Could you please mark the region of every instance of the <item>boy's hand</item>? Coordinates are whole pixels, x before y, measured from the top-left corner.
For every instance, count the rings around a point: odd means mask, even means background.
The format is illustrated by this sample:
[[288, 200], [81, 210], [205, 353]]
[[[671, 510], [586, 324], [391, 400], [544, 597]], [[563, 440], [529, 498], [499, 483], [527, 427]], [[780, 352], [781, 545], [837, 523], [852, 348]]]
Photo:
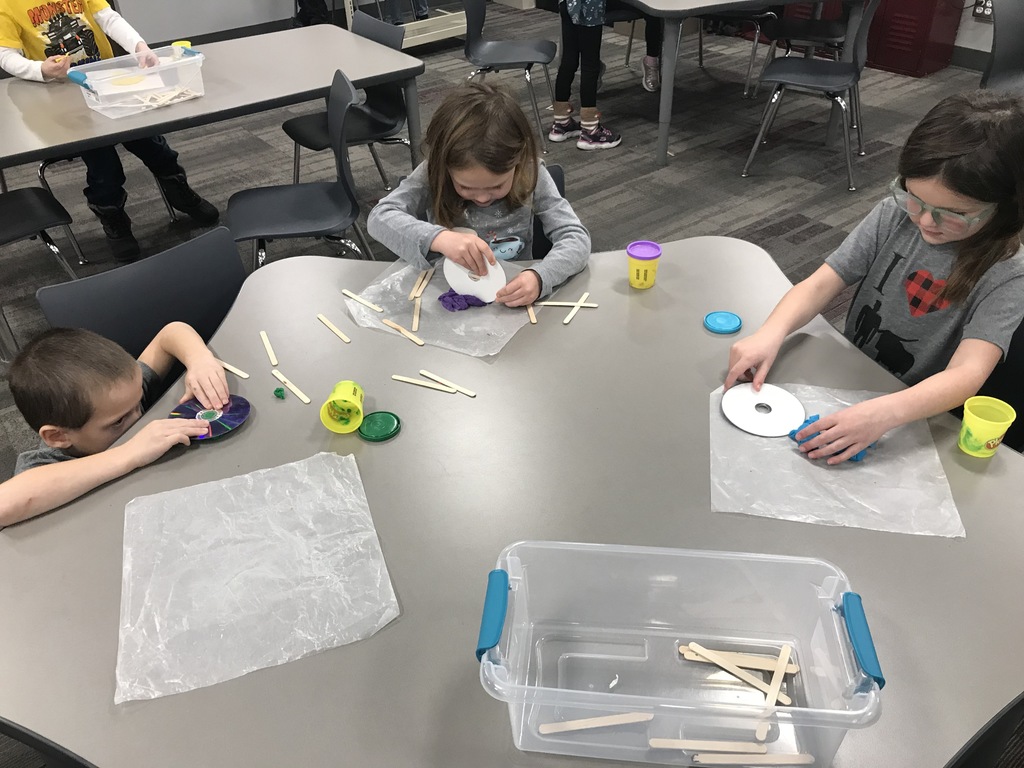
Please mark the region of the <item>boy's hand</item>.
[[842, 463], [877, 441], [888, 431], [896, 425], [891, 412], [882, 398], [874, 398], [821, 418], [796, 434], [798, 441], [818, 431], [818, 436], [799, 446], [799, 450], [812, 459], [826, 458], [829, 465]]
[[156, 66], [160, 63], [159, 58], [149, 47], [145, 42], [140, 41], [137, 46], [135, 51], [138, 64], [141, 68], [146, 68]]
[[[729, 367], [724, 383], [724, 390], [727, 390], [738, 381], [753, 381], [754, 390], [759, 391], [778, 353], [784, 339], [766, 333], [763, 329], [733, 344], [730, 350]], [[756, 369], [751, 377], [750, 369]]]
[[185, 376], [185, 391], [179, 403], [183, 403], [194, 397], [207, 409], [224, 407], [229, 402], [229, 390], [223, 367], [213, 358], [212, 354], [206, 354], [199, 362], [194, 362], [187, 368]]
[[529, 305], [537, 299], [540, 293], [540, 280], [538, 274], [530, 269], [526, 269], [497, 292], [495, 301], [504, 304], [509, 307], [517, 307]]
[[41, 69], [44, 79], [50, 80], [66, 78], [71, 65], [71, 61], [69, 57], [62, 55], [48, 57], [41, 64]]
[[496, 260], [488, 244], [477, 235], [446, 230], [438, 234], [431, 243], [430, 250], [443, 254], [447, 258], [463, 266], [479, 276], [484, 276], [488, 274], [487, 263], [496, 264]]
[[121, 448], [129, 452], [135, 467], [145, 466], [159, 458], [176, 444], [189, 445], [190, 439], [208, 434], [210, 430], [209, 422], [198, 419], [165, 419], [152, 422], [144, 427]]

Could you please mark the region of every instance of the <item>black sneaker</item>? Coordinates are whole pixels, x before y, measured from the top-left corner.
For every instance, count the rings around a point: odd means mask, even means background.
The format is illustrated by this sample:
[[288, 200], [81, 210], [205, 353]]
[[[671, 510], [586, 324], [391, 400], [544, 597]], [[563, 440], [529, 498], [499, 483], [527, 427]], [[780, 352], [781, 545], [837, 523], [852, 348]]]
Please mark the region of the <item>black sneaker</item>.
[[579, 136], [581, 132], [581, 125], [570, 115], [567, 120], [561, 121], [555, 120], [548, 134], [548, 139], [553, 142], [562, 142]]
[[187, 215], [201, 226], [211, 226], [219, 220], [219, 212], [213, 205], [198, 195], [188, 184], [184, 172], [168, 176], [157, 177], [158, 182], [172, 208]]
[[111, 253], [116, 261], [125, 263], [135, 261], [141, 254], [140, 247], [131, 230], [131, 219], [125, 211], [123, 206], [98, 206], [89, 204], [89, 208], [94, 212], [101, 222]]
[[584, 150], [608, 149], [616, 147], [621, 143], [621, 135], [613, 133], [611, 130], [599, 123], [593, 130], [582, 129], [577, 142], [577, 148]]

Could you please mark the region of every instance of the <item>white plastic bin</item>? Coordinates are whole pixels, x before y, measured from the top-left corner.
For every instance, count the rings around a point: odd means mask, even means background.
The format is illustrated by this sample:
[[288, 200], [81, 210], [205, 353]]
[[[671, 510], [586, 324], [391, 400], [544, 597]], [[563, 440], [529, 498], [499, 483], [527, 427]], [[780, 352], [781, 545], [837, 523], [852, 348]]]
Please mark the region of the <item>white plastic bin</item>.
[[[765, 752], [755, 760], [722, 752], [733, 765], [830, 765], [848, 729], [868, 726], [880, 716], [880, 688], [884, 683], [859, 601], [841, 570], [821, 560], [750, 554], [553, 542], [522, 542], [506, 547], [489, 579], [478, 651], [481, 684], [494, 697], [508, 703], [514, 744], [522, 750], [673, 765], [697, 766], [708, 749], [654, 748], [651, 739], [756, 743]], [[713, 650], [777, 656], [784, 644], [791, 644], [798, 673], [786, 677], [782, 690], [793, 699], [793, 706], [766, 707], [764, 694], [714, 665], [685, 659], [679, 649], [692, 641]], [[541, 725], [627, 713], [652, 716], [645, 722], [542, 734]], [[758, 726], [767, 722], [767, 735], [757, 740]], [[772, 672], [751, 672], [770, 683]]]
[[89, 107], [109, 117], [118, 118], [177, 103], [204, 95], [202, 73], [203, 55], [193, 49], [176, 46], [165, 46], [153, 50], [161, 62], [156, 66], [140, 67], [138, 55], [132, 54], [85, 64], [71, 69], [68, 78], [78, 84]]

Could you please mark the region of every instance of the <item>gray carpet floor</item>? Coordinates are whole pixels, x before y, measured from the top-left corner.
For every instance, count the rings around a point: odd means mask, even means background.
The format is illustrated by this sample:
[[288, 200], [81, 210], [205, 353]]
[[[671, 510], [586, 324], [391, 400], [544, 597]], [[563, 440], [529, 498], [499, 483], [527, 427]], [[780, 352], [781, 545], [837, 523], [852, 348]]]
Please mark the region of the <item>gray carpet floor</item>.
[[[639, 76], [642, 38], [635, 44], [630, 68], [623, 67], [626, 37], [606, 31], [602, 58], [608, 65], [598, 103], [605, 123], [623, 135], [623, 145], [611, 151], [581, 152], [571, 143], [550, 145], [547, 161], [566, 168], [568, 198], [592, 234], [594, 251], [620, 249], [634, 239], [670, 240], [702, 235], [726, 235], [748, 240], [766, 249], [793, 282], [808, 276], [880, 198], [894, 175], [898, 151], [915, 122], [945, 94], [976, 87], [980, 74], [951, 68], [921, 80], [868, 69], [861, 84], [866, 156], [854, 159], [858, 191], [848, 192], [842, 147], [823, 145], [829, 105], [823, 99], [797, 94], [787, 95], [769, 142], [762, 149], [749, 179], [739, 175], [753, 141], [768, 92], [747, 101], [741, 95], [749, 42], [736, 38], [706, 38], [704, 71], [697, 69], [695, 39], [685, 38], [677, 72], [669, 165], [660, 168], [654, 160], [659, 96], [641, 90]], [[292, 145], [279, 126], [289, 117], [322, 108], [322, 103], [309, 103], [173, 134], [169, 138], [196, 189], [223, 210], [231, 193], [248, 187], [291, 182]], [[39, 287], [64, 280], [64, 275], [37, 240], [5, 246], [0, 253], [0, 308], [21, 343], [46, 327], [33, 295]], [[152, 179], [136, 159], [123, 152], [128, 180], [128, 209], [144, 253], [156, 253], [199, 234], [184, 224], [169, 224]], [[86, 207], [81, 193], [85, 168], [77, 161], [55, 165], [47, 175], [55, 194], [72, 213], [76, 234], [91, 263], [78, 271], [82, 276], [112, 268], [101, 229]], [[418, 79], [422, 118], [425, 126], [441, 97], [471, 71], [457, 41], [413, 52], [426, 60], [426, 73]], [[558, 17], [542, 10], [517, 11], [491, 4], [485, 36], [493, 38], [559, 38]], [[15, 409], [0, 366], [0, 481], [9, 477], [17, 454], [38, 442]], [[368, 153], [360, 147], [351, 152], [354, 179], [361, 195], [363, 216], [384, 192]], [[320, 240], [272, 242], [271, 259], [300, 254], [335, 255], [333, 246]], [[330, 153], [305, 154], [303, 180], [328, 180], [334, 171]], [[381, 154], [392, 178], [409, 173], [409, 154], [400, 147], [382, 147]], [[518, 94], [529, 115], [526, 84], [513, 72], [488, 76]], [[11, 188], [35, 184], [35, 166], [27, 165], [5, 171]], [[850, 297], [844, 294], [825, 313], [834, 322], [841, 320]], [[0, 742], [0, 768], [23, 765], [6, 756]], [[239, 255], [248, 266], [250, 249], [243, 243]], [[60, 246], [66, 245], [60, 232], [53, 233]], [[378, 245], [378, 258], [392, 258]], [[543, 103], [543, 79], [537, 87]]]

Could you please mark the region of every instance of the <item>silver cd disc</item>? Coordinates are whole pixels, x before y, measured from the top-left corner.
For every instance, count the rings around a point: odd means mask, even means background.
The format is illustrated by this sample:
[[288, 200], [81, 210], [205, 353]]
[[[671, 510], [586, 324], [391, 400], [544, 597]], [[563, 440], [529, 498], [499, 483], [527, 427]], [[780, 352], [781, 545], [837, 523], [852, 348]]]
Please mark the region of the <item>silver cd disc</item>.
[[777, 386], [765, 384], [756, 392], [750, 382], [735, 385], [724, 393], [722, 400], [722, 410], [727, 419], [735, 426], [751, 434], [766, 437], [777, 437], [784, 436], [801, 425], [805, 419], [805, 409], [798, 399], [791, 393]]

